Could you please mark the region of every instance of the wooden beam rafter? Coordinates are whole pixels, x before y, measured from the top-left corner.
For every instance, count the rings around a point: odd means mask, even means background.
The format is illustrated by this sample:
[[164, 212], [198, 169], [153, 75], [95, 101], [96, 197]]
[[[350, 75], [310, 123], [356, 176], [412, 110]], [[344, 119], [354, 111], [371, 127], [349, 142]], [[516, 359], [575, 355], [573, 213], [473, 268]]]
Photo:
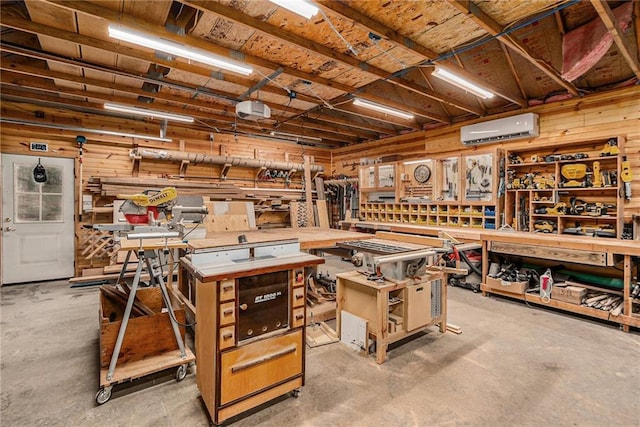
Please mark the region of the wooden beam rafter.
[[[105, 114], [101, 103], [87, 104], [85, 100], [79, 103], [73, 100], [55, 95], [64, 94], [76, 97], [81, 97], [102, 102], [111, 102], [123, 104], [132, 104], [131, 98], [99, 92], [92, 92], [84, 90], [58, 86], [23, 74], [4, 71], [0, 74], [4, 87], [11, 87], [35, 89], [50, 94], [47, 102], [78, 107], [94, 108], [96, 114]], [[258, 133], [263, 132], [266, 125], [262, 123], [244, 122], [237, 122], [233, 116], [222, 116], [195, 110], [186, 110], [182, 108], [163, 104], [162, 110], [178, 114], [187, 114], [208, 121], [215, 120], [229, 125], [233, 124], [239, 128], [247, 129]], [[361, 138], [315, 130], [313, 136], [321, 138], [330, 144], [330, 141], [357, 143]], [[299, 128], [303, 127], [307, 130], [311, 127], [309, 123], [302, 122], [301, 124], [279, 126], [279, 130], [295, 133], [299, 132]], [[42, 94], [32, 94], [33, 102], [37, 103], [42, 100]], [[29, 94], [23, 93], [22, 97], [29, 98]], [[6, 95], [5, 90], [2, 95]]]
[[[350, 93], [355, 92], [357, 88], [346, 85], [289, 67], [274, 63], [265, 59], [235, 51], [195, 37], [178, 35], [171, 32], [162, 27], [149, 24], [143, 20], [120, 14], [110, 9], [84, 2], [57, 0], [46, 0], [50, 3], [99, 18], [125, 26], [129, 26], [146, 33], [205, 50], [224, 57], [273, 70], [282, 69], [284, 74], [290, 75], [308, 81]], [[441, 116], [422, 111], [420, 115], [438, 121], [447, 120]], [[318, 99], [307, 96], [307, 101], [318, 104]], [[360, 63], [360, 68], [372, 68], [365, 64]], [[255, 82], [245, 87], [251, 87], [260, 82]], [[388, 76], [390, 74], [380, 70]], [[327, 51], [333, 51], [323, 47]], [[223, 80], [227, 81], [227, 75]], [[211, 7], [218, 7], [212, 4]], [[253, 21], [260, 22], [258, 19]], [[188, 6], [192, 6], [185, 2]]]
[[552, 66], [542, 59], [537, 57], [530, 49], [515, 38], [509, 34], [503, 34], [504, 28], [494, 19], [471, 0], [448, 0], [450, 4], [466, 15], [482, 28], [497, 39], [515, 52], [532, 65], [541, 71], [559, 85], [575, 96], [579, 96], [579, 91], [572, 83], [565, 80], [561, 77], [559, 72], [555, 70]]
[[[363, 62], [352, 56], [334, 50], [324, 45], [288, 32], [281, 28], [245, 14], [238, 10], [218, 3], [198, 0], [187, 0], [182, 3], [209, 13], [215, 14], [244, 26], [251, 28], [269, 37], [278, 39], [286, 43], [320, 56], [326, 57], [346, 65], [357, 68], [363, 72], [416, 93], [433, 99], [444, 100], [443, 96], [418, 85], [408, 80], [396, 77], [391, 73]], [[448, 123], [445, 117], [422, 111], [424, 116], [436, 121]], [[367, 98], [367, 94], [360, 93], [357, 95]]]
[[[329, 10], [338, 15], [349, 20], [361, 28], [379, 35], [413, 52], [423, 56], [426, 60], [433, 60], [439, 57], [438, 53], [425, 47], [406, 37], [394, 30], [378, 22], [366, 15], [350, 7], [344, 1], [328, 0], [318, 0], [317, 3], [327, 10]], [[466, 79], [486, 88], [500, 97], [521, 106], [527, 106], [527, 101], [516, 94], [482, 80], [463, 69], [456, 64], [448, 60], [443, 62], [452, 73], [463, 74]], [[456, 107], [475, 114], [484, 115], [484, 113], [476, 110], [473, 106], [466, 104], [459, 103], [458, 101], [440, 99], [439, 102]]]
[[640, 66], [637, 60], [627, 46], [624, 41], [622, 32], [617, 24], [616, 19], [607, 2], [600, 0], [591, 0], [591, 3], [611, 35], [620, 52], [637, 78], [640, 79]]

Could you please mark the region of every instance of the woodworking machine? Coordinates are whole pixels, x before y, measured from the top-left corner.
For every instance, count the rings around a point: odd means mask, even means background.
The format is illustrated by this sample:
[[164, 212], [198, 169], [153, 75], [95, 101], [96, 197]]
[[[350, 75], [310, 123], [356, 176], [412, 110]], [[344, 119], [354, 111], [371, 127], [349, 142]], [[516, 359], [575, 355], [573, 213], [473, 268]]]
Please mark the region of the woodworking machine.
[[363, 253], [363, 265], [367, 270], [370, 280], [382, 281], [386, 278], [397, 280], [402, 280], [424, 275], [427, 267], [435, 264], [439, 253], [451, 252], [451, 249], [433, 248], [424, 249], [424, 247], [408, 243], [375, 239], [337, 243], [337, 246]]

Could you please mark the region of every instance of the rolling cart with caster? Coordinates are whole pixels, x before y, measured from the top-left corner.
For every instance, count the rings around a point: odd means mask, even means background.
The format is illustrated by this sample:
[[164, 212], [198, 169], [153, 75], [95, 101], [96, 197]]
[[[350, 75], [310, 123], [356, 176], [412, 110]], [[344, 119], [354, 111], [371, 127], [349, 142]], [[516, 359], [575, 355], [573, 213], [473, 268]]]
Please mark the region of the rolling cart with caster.
[[[169, 235], [151, 236], [161, 239], [144, 240], [147, 236], [138, 238], [140, 242], [136, 249], [130, 244], [118, 283], [122, 280], [132, 253], [137, 252], [138, 264], [122, 319], [119, 326], [116, 340], [110, 357], [109, 366], [100, 370], [100, 387], [94, 399], [98, 405], [104, 404], [111, 398], [113, 386], [149, 375], [157, 372], [176, 367], [176, 380], [181, 381], [186, 377], [189, 364], [195, 360], [195, 356], [191, 350], [185, 346], [171, 298], [163, 279], [159, 261], [161, 249], [165, 250], [187, 246], [182, 241], [168, 241]], [[130, 318], [136, 296], [150, 298], [149, 293], [154, 293], [160, 309], [164, 305], [167, 311], [155, 315]], [[119, 357], [127, 358], [130, 343], [146, 340], [155, 344], [155, 350], [151, 355], [140, 354], [129, 360], [119, 361]], [[140, 280], [144, 268], [149, 273], [151, 284], [156, 286], [152, 288], [140, 288]], [[158, 344], [162, 350], [162, 345], [172, 349], [158, 353]], [[127, 250], [127, 243], [123, 241], [122, 249]], [[136, 239], [136, 234], [129, 235], [129, 239]], [[181, 322], [184, 322], [184, 312], [181, 312]], [[103, 335], [101, 332], [101, 351], [103, 346]], [[163, 331], [165, 340], [159, 337]]]

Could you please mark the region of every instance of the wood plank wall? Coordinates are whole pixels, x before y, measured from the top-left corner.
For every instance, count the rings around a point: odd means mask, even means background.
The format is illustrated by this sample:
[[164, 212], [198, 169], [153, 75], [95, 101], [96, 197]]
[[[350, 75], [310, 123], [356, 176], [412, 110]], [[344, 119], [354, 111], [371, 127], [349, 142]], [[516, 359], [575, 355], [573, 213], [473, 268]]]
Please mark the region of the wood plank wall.
[[[304, 164], [303, 156], [309, 155], [315, 164], [321, 164], [329, 172], [331, 156], [328, 149], [305, 146], [290, 143], [218, 133], [213, 129], [211, 133], [188, 129], [169, 123], [167, 136], [174, 140], [170, 143], [165, 143], [82, 132], [41, 128], [3, 123], [0, 130], [0, 153], [75, 158], [76, 162], [76, 190], [79, 185], [79, 151], [75, 136], [84, 135], [87, 139], [84, 149], [82, 168], [83, 193], [88, 194], [87, 185], [91, 177], [132, 177], [133, 163], [129, 156], [130, 150], [136, 145], [140, 147], [216, 155], [222, 155], [254, 159], [261, 159]], [[159, 136], [159, 122], [135, 121], [49, 108], [22, 103], [7, 101], [2, 103], [2, 117], [15, 118], [52, 124], [110, 130], [145, 135]], [[81, 254], [85, 247], [79, 244], [83, 232], [82, 225], [94, 220], [98, 222], [111, 222], [111, 213], [105, 213], [94, 216], [83, 214], [80, 222], [76, 220], [76, 276], [85, 268], [99, 267], [108, 263], [108, 259], [87, 260]], [[181, 163], [143, 159], [140, 163], [138, 177], [143, 178], [157, 178], [179, 175]], [[200, 164], [188, 166], [185, 177], [204, 182], [218, 183], [222, 166]], [[232, 166], [225, 183], [243, 187], [254, 187], [257, 170]], [[34, 153], [29, 150], [29, 142], [45, 142], [49, 144], [49, 153]], [[302, 188], [302, 173], [295, 173], [289, 188]], [[282, 182], [274, 183], [258, 182], [258, 186], [264, 188], [285, 188]], [[94, 206], [101, 206], [112, 201], [111, 197], [94, 197]], [[76, 194], [76, 212], [78, 212], [78, 194]], [[45, 118], [36, 118], [36, 112]]]
[[[624, 204], [625, 221], [630, 221], [632, 216], [640, 214], [640, 87], [634, 86], [605, 93], [562, 102], [534, 107], [510, 115], [526, 112], [534, 112], [540, 114], [540, 136], [534, 139], [493, 145], [497, 145], [509, 150], [513, 149], [542, 147], [593, 140], [605, 140], [613, 136], [624, 136], [626, 140], [626, 153], [630, 161], [633, 174], [632, 189], [632, 200]], [[426, 158], [432, 155], [458, 154], [489, 148], [490, 145], [466, 147], [459, 142], [459, 127], [474, 122], [467, 122], [443, 129], [426, 131], [418, 135], [392, 138], [355, 146], [336, 149], [332, 150], [332, 173], [357, 177], [357, 166], [362, 158], [373, 159], [398, 154], [404, 159], [413, 159]]]
[[[325, 176], [340, 175], [357, 177], [357, 166], [362, 158], [376, 158], [398, 154], [407, 159], [474, 151], [487, 148], [487, 144], [474, 148], [464, 147], [459, 141], [459, 123], [449, 128], [422, 132], [333, 150], [305, 146], [213, 132], [213, 141], [209, 141], [209, 132], [201, 132], [169, 124], [168, 136], [175, 140], [169, 144], [128, 138], [85, 134], [88, 139], [83, 157], [83, 188], [91, 177], [132, 177], [132, 163], [128, 151], [136, 144], [142, 147], [177, 150], [202, 153], [303, 163], [303, 155], [313, 156], [315, 162], [325, 166]], [[629, 221], [633, 214], [640, 214], [640, 87], [636, 86], [593, 96], [586, 96], [580, 99], [533, 107], [526, 111], [540, 113], [541, 136], [534, 140], [509, 143], [502, 145], [509, 149], [585, 141], [621, 135], [626, 137], [626, 150], [634, 175], [632, 186], [633, 199], [625, 204], [625, 220]], [[44, 113], [44, 122], [151, 135], [158, 135], [159, 127], [157, 122], [143, 122], [34, 106], [15, 102], [2, 102], [2, 116], [33, 120], [37, 111]], [[0, 131], [1, 153], [30, 155], [29, 141], [49, 142], [50, 152], [46, 155], [76, 159], [76, 175], [78, 175], [78, 148], [74, 137], [82, 132], [37, 128], [3, 123]], [[161, 161], [142, 160], [138, 176], [153, 178], [179, 174], [180, 164]], [[255, 170], [232, 168], [229, 175], [230, 181], [239, 185], [254, 186]], [[220, 172], [220, 166], [196, 165], [188, 168], [187, 177], [218, 177]], [[82, 257], [77, 257], [76, 272], [88, 266]], [[298, 176], [291, 187], [299, 187]], [[96, 206], [109, 200], [95, 200]]]

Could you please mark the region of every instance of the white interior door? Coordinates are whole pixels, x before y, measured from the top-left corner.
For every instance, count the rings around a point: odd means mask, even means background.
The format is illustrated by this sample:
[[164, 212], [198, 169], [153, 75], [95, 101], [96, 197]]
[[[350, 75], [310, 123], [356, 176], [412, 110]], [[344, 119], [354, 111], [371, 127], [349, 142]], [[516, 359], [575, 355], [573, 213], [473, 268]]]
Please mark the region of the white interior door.
[[[73, 277], [74, 272], [74, 159], [69, 159], [2, 154], [2, 284], [6, 284]], [[45, 169], [47, 181], [40, 183], [36, 182], [33, 172], [39, 161]]]

